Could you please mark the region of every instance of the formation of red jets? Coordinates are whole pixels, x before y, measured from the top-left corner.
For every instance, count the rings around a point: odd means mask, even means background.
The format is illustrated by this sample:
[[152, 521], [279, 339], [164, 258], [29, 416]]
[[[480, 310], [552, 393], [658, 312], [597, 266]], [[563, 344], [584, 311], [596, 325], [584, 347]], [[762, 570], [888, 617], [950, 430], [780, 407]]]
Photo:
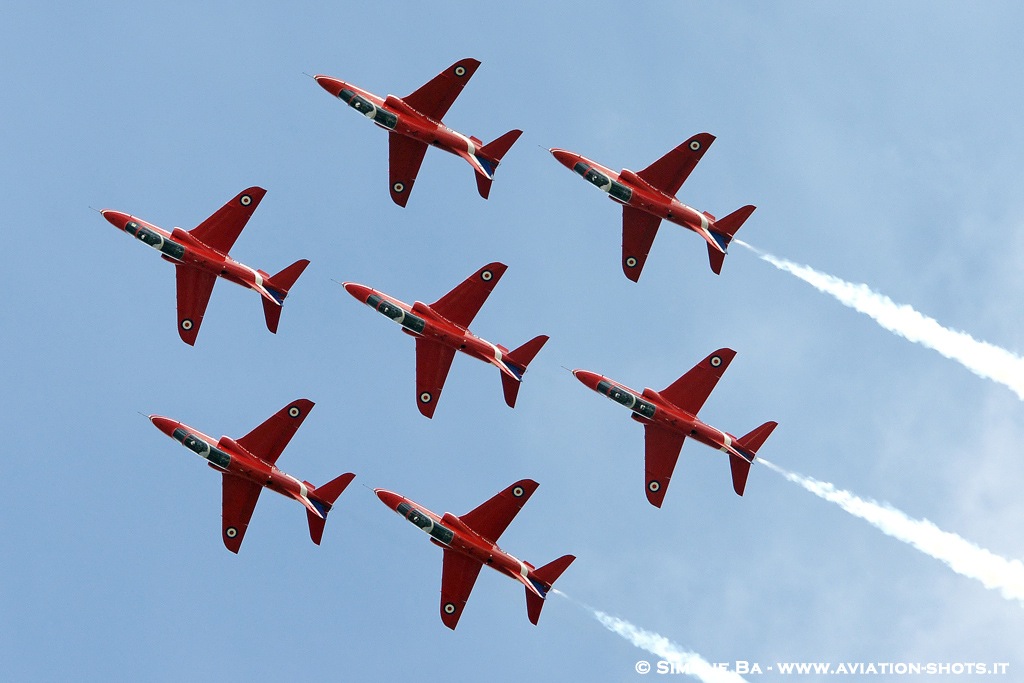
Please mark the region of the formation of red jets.
[[[176, 268], [177, 330], [184, 343], [194, 346], [215, 282], [219, 277], [256, 291], [261, 296], [267, 328], [276, 334], [284, 300], [310, 261], [299, 259], [273, 276], [233, 260], [228, 253], [267, 191], [253, 186], [241, 192], [196, 228], [165, 230], [132, 215], [108, 209], [100, 212], [111, 224], [152, 247]], [[344, 287], [353, 297], [399, 324], [415, 341], [417, 407], [424, 416], [432, 418], [457, 350], [499, 369], [505, 402], [513, 408], [527, 367], [549, 338], [540, 334], [513, 350], [476, 336], [468, 327], [508, 267], [497, 262], [485, 265], [433, 304], [408, 304], [367, 286], [346, 282]], [[311, 540], [319, 545], [328, 513], [355, 475], [348, 472], [319, 487], [278, 470], [275, 463], [314, 405], [308, 398], [293, 401], [240, 439], [214, 438], [171, 418], [151, 415], [152, 424], [222, 472], [222, 542], [237, 554], [261, 491], [266, 488], [298, 501], [306, 510]], [[497, 166], [523, 131], [513, 129], [488, 144], [445, 127], [441, 120], [481, 63], [464, 58], [406, 97], [378, 96], [334, 77], [314, 76], [321, 88], [389, 132], [390, 195], [395, 204], [405, 207], [427, 149], [433, 146], [464, 158], [474, 170], [479, 195], [487, 199]], [[724, 453], [730, 464], [734, 491], [742, 496], [755, 454], [777, 425], [769, 421], [740, 438], [701, 422], [697, 414], [736, 354], [726, 347], [713, 352], [665, 389], [638, 392], [596, 373], [577, 369], [572, 374], [587, 387], [628, 408], [645, 430], [645, 493], [650, 504], [661, 507], [684, 440], [689, 437]], [[440, 616], [444, 624], [454, 630], [484, 564], [524, 584], [529, 619], [535, 625], [552, 584], [576, 558], [567, 554], [539, 568], [498, 548], [497, 540], [539, 485], [526, 478], [515, 483], [464, 515], [437, 514], [398, 494], [379, 488], [373, 490], [383, 503], [424, 531], [443, 551]], [[630, 280], [638, 281], [662, 219], [687, 228], [705, 239], [712, 271], [720, 273], [730, 241], [755, 208], [747, 205], [719, 219], [681, 203], [675, 195], [715, 138], [699, 132], [641, 171], [614, 171], [571, 151], [550, 149], [556, 159], [622, 205], [622, 270]]]

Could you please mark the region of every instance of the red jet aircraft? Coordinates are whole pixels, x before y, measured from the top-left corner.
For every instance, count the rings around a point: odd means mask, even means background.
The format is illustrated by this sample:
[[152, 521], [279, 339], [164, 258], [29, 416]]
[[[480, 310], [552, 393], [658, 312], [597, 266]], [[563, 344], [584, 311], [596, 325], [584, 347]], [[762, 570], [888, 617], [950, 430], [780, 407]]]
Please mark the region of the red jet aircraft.
[[384, 99], [343, 81], [323, 75], [313, 76], [322, 88], [389, 132], [389, 154], [391, 197], [396, 204], [405, 207], [428, 146], [432, 145], [463, 158], [474, 168], [479, 193], [485, 200], [488, 196], [495, 171], [504, 155], [521, 135], [522, 130], [512, 130], [486, 145], [476, 137], [467, 137], [443, 125], [442, 119], [481, 63], [476, 59], [464, 59], [457, 62], [417, 90], [403, 99], [390, 94]]
[[584, 385], [631, 409], [631, 417], [645, 426], [645, 473], [647, 498], [652, 505], [660, 508], [684, 441], [687, 435], [706, 445], [724, 452], [729, 456], [734, 491], [739, 495], [743, 495], [749, 470], [757, 451], [778, 424], [773, 421], [768, 421], [740, 439], [704, 423], [695, 417], [735, 355], [735, 351], [724, 348], [715, 351], [660, 393], [646, 387], [641, 393], [595, 373], [577, 369], [572, 372]]
[[176, 265], [178, 329], [181, 340], [194, 346], [205, 311], [218, 276], [258, 292], [262, 297], [267, 328], [276, 334], [283, 303], [291, 287], [309, 263], [304, 258], [272, 276], [261, 270], [255, 270], [230, 258], [228, 253], [267, 191], [256, 186], [243, 191], [195, 228], [189, 231], [176, 227], [170, 232], [122, 212], [106, 209], [100, 212], [111, 224], [161, 252], [162, 258]]
[[404, 332], [416, 338], [416, 380], [419, 411], [426, 417], [432, 417], [456, 351], [461, 351], [479, 360], [495, 365], [501, 373], [504, 396], [508, 406], [514, 408], [521, 381], [528, 365], [548, 340], [547, 335], [539, 335], [513, 351], [475, 336], [467, 329], [498, 281], [507, 269], [506, 265], [497, 262], [486, 265], [436, 302], [429, 305], [417, 301], [412, 306], [365, 286], [347, 282], [342, 284], [352, 296], [400, 324]]
[[683, 204], [674, 196], [716, 137], [705, 132], [692, 137], [637, 174], [625, 169], [617, 173], [578, 154], [557, 148], [549, 150], [558, 161], [609, 195], [611, 199], [623, 205], [622, 267], [627, 278], [637, 282], [661, 222], [665, 219], [694, 231], [706, 240], [711, 267], [714, 273], [720, 274], [729, 243], [756, 207], [748, 205], [720, 219]]
[[148, 417], [157, 428], [206, 460], [211, 468], [222, 472], [222, 532], [224, 545], [234, 553], [238, 552], [257, 501], [264, 487], [298, 501], [306, 508], [310, 535], [314, 543], [320, 545], [326, 519], [334, 503], [356, 475], [345, 473], [319, 488], [284, 473], [275, 467], [276, 461], [315, 404], [307, 399], [299, 399], [285, 407], [245, 436], [237, 440], [224, 436], [217, 440], [193, 428], [168, 418], [155, 415]]
[[455, 629], [481, 569], [485, 564], [525, 585], [528, 615], [531, 622], [537, 624], [546, 596], [552, 585], [575, 559], [574, 555], [565, 555], [540, 568], [518, 559], [500, 549], [495, 543], [538, 486], [537, 482], [526, 479], [517, 482], [468, 513], [458, 517], [450, 513], [439, 516], [414, 502], [395, 493], [381, 489], [374, 490], [382, 502], [431, 536], [431, 542], [443, 549], [441, 600], [441, 619], [448, 628]]

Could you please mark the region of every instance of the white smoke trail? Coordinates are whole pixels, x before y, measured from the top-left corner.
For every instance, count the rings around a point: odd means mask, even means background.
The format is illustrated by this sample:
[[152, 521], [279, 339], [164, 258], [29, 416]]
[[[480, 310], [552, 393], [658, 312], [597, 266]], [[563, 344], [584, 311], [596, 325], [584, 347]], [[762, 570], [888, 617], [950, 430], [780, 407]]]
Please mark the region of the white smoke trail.
[[[577, 603], [587, 611], [608, 630], [621, 636], [635, 646], [654, 655], [672, 667], [671, 672], [690, 675], [706, 683], [737, 683], [747, 681], [737, 673], [715, 667], [696, 653], [688, 651], [661, 635], [638, 627], [625, 620], [615, 617], [582, 603]], [[551, 589], [554, 593], [574, 602], [568, 595], [556, 589]], [[651, 669], [652, 673], [658, 671], [656, 662]]]
[[791, 261], [773, 256], [739, 240], [733, 241], [752, 251], [763, 260], [781, 270], [792, 274], [822, 292], [831, 295], [841, 303], [869, 316], [884, 328], [905, 339], [932, 349], [944, 356], [957, 362], [978, 376], [998, 382], [1010, 388], [1020, 399], [1024, 400], [1024, 358], [995, 345], [975, 339], [967, 333], [946, 328], [933, 319], [920, 313], [910, 306], [896, 303], [886, 296], [873, 291], [866, 284], [854, 284]]
[[859, 497], [849, 491], [838, 489], [832, 484], [790, 472], [760, 457], [757, 461], [826, 501], [833, 502], [849, 513], [866, 521], [890, 536], [906, 543], [944, 563], [957, 573], [979, 581], [987, 588], [997, 590], [1008, 600], [1017, 600], [1024, 606], [1024, 564], [1019, 560], [1009, 560], [976, 545], [953, 533], [944, 531], [926, 519], [913, 519], [890, 505]]

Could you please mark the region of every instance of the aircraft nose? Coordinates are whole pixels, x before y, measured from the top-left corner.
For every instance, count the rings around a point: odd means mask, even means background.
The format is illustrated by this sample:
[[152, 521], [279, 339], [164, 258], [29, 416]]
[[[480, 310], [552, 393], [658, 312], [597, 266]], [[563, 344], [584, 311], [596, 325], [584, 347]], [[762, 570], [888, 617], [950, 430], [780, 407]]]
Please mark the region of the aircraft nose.
[[99, 212], [110, 223], [120, 230], [123, 230], [131, 217], [129, 215], [122, 212], [109, 209], [104, 209]]
[[317, 75], [313, 78], [319, 85], [333, 96], [337, 97], [345, 85], [343, 81], [324, 75]]
[[173, 436], [173, 432], [180, 426], [180, 423], [174, 420], [158, 415], [150, 415], [149, 418], [154, 425], [162, 432], [168, 436]]
[[366, 302], [373, 290], [363, 285], [358, 284], [356, 283], [346, 282], [342, 285], [348, 293], [361, 302]]
[[580, 155], [558, 148], [552, 148], [548, 150], [560, 163], [571, 170], [580, 159]]
[[402, 502], [403, 498], [397, 494], [377, 487], [374, 492], [383, 503], [393, 510]]
[[582, 383], [590, 389], [596, 389], [597, 386], [601, 379], [601, 376], [589, 371], [578, 369], [572, 371], [572, 374]]

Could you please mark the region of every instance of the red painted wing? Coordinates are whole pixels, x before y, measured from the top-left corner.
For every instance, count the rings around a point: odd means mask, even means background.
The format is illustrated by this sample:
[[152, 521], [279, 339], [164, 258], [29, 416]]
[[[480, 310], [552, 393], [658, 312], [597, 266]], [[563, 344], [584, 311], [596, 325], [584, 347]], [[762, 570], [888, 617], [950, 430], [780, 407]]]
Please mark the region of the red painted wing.
[[263, 487], [257, 484], [232, 474], [224, 473], [222, 481], [222, 538], [225, 545], [231, 552], [238, 553], [250, 519]]
[[644, 180], [665, 193], [674, 196], [716, 137], [708, 133], [699, 133], [678, 146], [637, 174]]
[[177, 309], [179, 335], [184, 342], [190, 345], [194, 345], [204, 315], [217, 278], [215, 274], [189, 265], [177, 264], [176, 269]]
[[483, 267], [452, 290], [430, 306], [433, 311], [464, 329], [468, 328], [495, 286], [507, 269], [507, 265], [497, 262], [493, 262]]
[[440, 613], [442, 621], [447, 627], [454, 630], [462, 614], [465, 605], [472, 591], [482, 566], [480, 562], [458, 552], [448, 549], [444, 549], [443, 558]]
[[390, 191], [393, 201], [400, 206], [405, 207], [428, 146], [426, 144], [400, 134], [391, 132], [389, 136], [389, 157]]
[[703, 405], [734, 357], [736, 352], [727, 348], [717, 349], [663, 391], [659, 392], [662, 397], [679, 408], [695, 416]]
[[402, 100], [414, 109], [436, 121], [440, 122], [481, 63], [477, 60], [469, 58], [455, 63], [424, 85]]
[[314, 406], [313, 402], [307, 399], [298, 399], [280, 410], [242, 438], [238, 439], [237, 443], [252, 454], [271, 465], [275, 464], [280, 455], [303, 422], [309, 412]]
[[661, 222], [661, 218], [642, 210], [624, 205], [623, 210], [622, 245], [622, 266], [624, 274], [634, 282], [638, 281]]
[[432, 418], [452, 362], [456, 353], [455, 349], [425, 338], [416, 337], [416, 369], [417, 403], [420, 411], [425, 417]]
[[501, 492], [464, 515], [460, 516], [460, 520], [475, 532], [492, 542], [496, 542], [501, 535], [532, 495], [538, 486], [537, 482], [528, 479], [524, 479], [513, 484]]
[[191, 236], [223, 254], [227, 254], [266, 193], [265, 189], [258, 187], [251, 187], [244, 190], [195, 228], [188, 232]]
[[652, 505], [660, 508], [664, 499], [667, 489], [685, 438], [682, 434], [648, 423], [645, 427], [645, 486], [647, 498]]

